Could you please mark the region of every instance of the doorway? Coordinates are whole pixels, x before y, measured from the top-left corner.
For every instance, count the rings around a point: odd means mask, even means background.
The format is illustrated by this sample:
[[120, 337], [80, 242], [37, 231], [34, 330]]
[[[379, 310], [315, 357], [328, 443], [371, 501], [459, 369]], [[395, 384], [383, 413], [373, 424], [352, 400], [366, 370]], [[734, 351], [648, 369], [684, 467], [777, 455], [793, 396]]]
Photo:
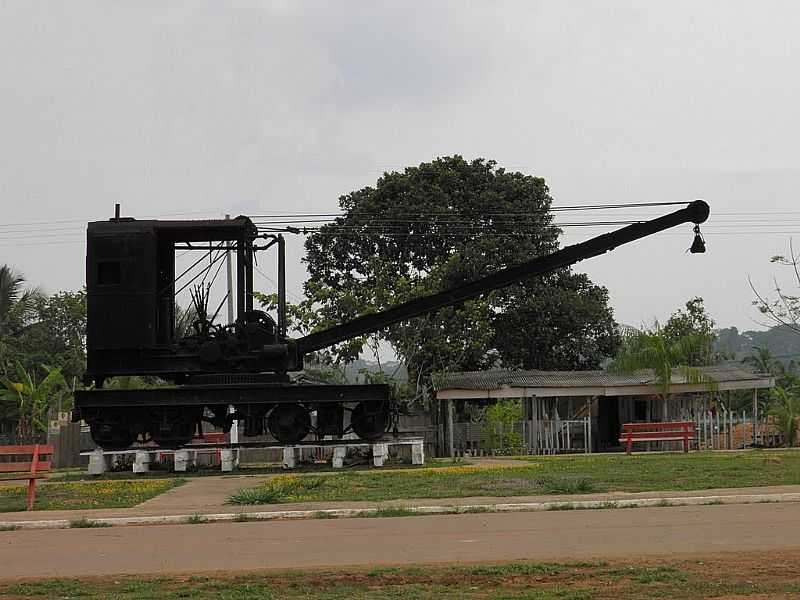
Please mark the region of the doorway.
[[619, 440], [621, 427], [619, 405], [619, 397], [598, 397], [598, 451], [606, 451], [621, 448]]

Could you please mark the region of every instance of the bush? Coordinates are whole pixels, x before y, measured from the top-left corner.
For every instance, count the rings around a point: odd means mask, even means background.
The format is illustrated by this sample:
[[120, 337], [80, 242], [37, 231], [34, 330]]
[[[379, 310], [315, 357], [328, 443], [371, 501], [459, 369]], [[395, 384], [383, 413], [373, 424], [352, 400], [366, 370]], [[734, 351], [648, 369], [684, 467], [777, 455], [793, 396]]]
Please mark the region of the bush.
[[514, 424], [522, 419], [522, 403], [518, 400], [501, 400], [489, 407], [488, 406], [484, 419], [483, 431], [486, 436], [488, 447], [493, 449], [508, 448], [517, 448], [523, 446], [522, 435], [514, 431]]
[[797, 421], [800, 416], [800, 398], [797, 397], [794, 389], [788, 389], [781, 387], [777, 387], [771, 390], [771, 396], [774, 404], [770, 410], [770, 414], [775, 417], [777, 426], [784, 438], [786, 446], [791, 447], [795, 446], [797, 441]]

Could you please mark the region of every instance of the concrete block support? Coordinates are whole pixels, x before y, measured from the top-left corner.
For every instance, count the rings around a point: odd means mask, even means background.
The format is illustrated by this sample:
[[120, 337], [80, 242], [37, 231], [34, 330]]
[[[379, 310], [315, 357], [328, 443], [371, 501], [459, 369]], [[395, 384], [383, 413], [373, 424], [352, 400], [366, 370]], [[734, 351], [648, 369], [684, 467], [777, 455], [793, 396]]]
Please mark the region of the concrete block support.
[[413, 444], [411, 448], [412, 462], [413, 465], [423, 465], [425, 461], [424, 447], [424, 443], [422, 441]]
[[151, 457], [149, 452], [143, 451], [138, 451], [135, 453], [135, 457], [133, 465], [133, 472], [138, 474], [139, 473], [145, 473], [149, 472], [150, 468]]
[[298, 459], [297, 454], [298, 449], [295, 447], [285, 447], [283, 450], [283, 465], [282, 465], [284, 469], [292, 469], [296, 468]]
[[189, 464], [189, 450], [176, 450], [174, 453], [174, 472], [186, 472]]
[[333, 468], [343, 468], [344, 464], [344, 460], [346, 456], [347, 448], [344, 446], [338, 446], [333, 448], [333, 453], [332, 464]]
[[220, 449], [220, 454], [221, 472], [231, 472], [234, 470], [235, 458], [235, 454], [233, 450], [229, 449]]
[[388, 445], [385, 443], [377, 443], [372, 445], [373, 461], [374, 466], [378, 467], [382, 467], [385, 461], [388, 457]]
[[91, 453], [89, 457], [88, 473], [91, 475], [100, 475], [108, 471], [110, 467], [109, 461], [111, 457], [104, 455], [103, 450], [98, 448]]

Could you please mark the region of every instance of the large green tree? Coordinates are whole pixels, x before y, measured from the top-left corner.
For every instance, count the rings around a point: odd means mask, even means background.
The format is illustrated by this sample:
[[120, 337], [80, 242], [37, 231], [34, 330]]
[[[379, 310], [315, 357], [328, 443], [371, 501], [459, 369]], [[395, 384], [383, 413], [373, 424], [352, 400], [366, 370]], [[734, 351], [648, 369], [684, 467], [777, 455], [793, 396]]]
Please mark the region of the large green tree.
[[58, 368], [65, 379], [70, 382], [80, 382], [86, 367], [86, 293], [84, 289], [76, 292], [64, 291], [48, 296], [40, 295], [34, 303], [34, 318], [17, 337], [15, 342], [16, 358], [28, 369], [41, 371], [41, 365], [50, 365]]
[[694, 338], [693, 353], [683, 357], [684, 363], [689, 366], [700, 366], [712, 364], [719, 361], [720, 357], [714, 350], [716, 335], [714, 328], [714, 321], [705, 309], [703, 297], [695, 297], [687, 301], [683, 309], [679, 309], [672, 314], [661, 331], [668, 344], [674, 344], [683, 339], [690, 337]]
[[[296, 324], [301, 331], [322, 328], [421, 295], [459, 285], [505, 267], [557, 250], [560, 231], [553, 223], [550, 193], [543, 179], [499, 168], [494, 161], [479, 159], [469, 162], [455, 155], [383, 175], [374, 187], [366, 187], [339, 198], [343, 215], [306, 239], [308, 278], [305, 289], [308, 300]], [[410, 381], [422, 382], [431, 371], [481, 369], [497, 364], [527, 368], [594, 368], [617, 348], [619, 341], [605, 289], [592, 284], [587, 277], [564, 269], [546, 276], [530, 279], [472, 300], [336, 347], [328, 356], [344, 362], [355, 359], [367, 344], [389, 343], [408, 367]]]

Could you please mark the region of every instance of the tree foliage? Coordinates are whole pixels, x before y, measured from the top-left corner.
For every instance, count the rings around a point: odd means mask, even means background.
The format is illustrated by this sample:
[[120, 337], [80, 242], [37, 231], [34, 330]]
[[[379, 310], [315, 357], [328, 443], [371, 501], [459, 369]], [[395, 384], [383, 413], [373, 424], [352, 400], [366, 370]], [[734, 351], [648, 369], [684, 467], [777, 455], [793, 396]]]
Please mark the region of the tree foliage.
[[26, 438], [38, 433], [43, 433], [47, 431], [47, 424], [48, 410], [68, 394], [69, 390], [59, 368], [44, 367], [46, 374], [40, 381], [34, 373], [29, 372], [17, 361], [15, 376], [11, 377], [0, 377], [0, 383], [4, 388], [0, 394], [0, 403], [15, 405], [19, 437]]
[[495, 449], [518, 449], [524, 446], [522, 435], [514, 430], [514, 425], [523, 418], [522, 404], [520, 400], [507, 399], [500, 400], [486, 408], [483, 424], [483, 432], [486, 437], [488, 448]]
[[679, 309], [673, 313], [663, 327], [663, 334], [667, 343], [676, 343], [685, 338], [692, 337], [696, 339], [696, 346], [695, 353], [684, 358], [686, 364], [692, 366], [699, 366], [717, 363], [719, 357], [714, 354], [714, 345], [716, 338], [714, 330], [714, 321], [706, 311], [703, 298], [695, 297], [687, 301], [684, 309]]
[[800, 335], [800, 254], [796, 253], [792, 242], [790, 240], [789, 256], [779, 255], [771, 257], [771, 262], [787, 268], [793, 286], [796, 285], [797, 289], [793, 291], [779, 280], [777, 275], [774, 279], [774, 295], [770, 296], [760, 293], [751, 282], [751, 287], [756, 297], [753, 303], [763, 315], [775, 323], [784, 327]]
[[[317, 330], [417, 297], [469, 282], [489, 273], [557, 250], [560, 230], [553, 225], [550, 193], [543, 179], [507, 171], [484, 159], [469, 161], [455, 155], [383, 175], [374, 187], [366, 187], [339, 198], [343, 215], [306, 239], [309, 278], [304, 287], [308, 301], [293, 310], [293, 324], [300, 333]], [[592, 284], [587, 277], [564, 270], [514, 285], [364, 337], [343, 343], [326, 353], [329, 361], [346, 362], [357, 358], [364, 349], [388, 342], [408, 367], [410, 381], [422, 383], [432, 371], [481, 369], [498, 364], [527, 368], [594, 368], [617, 348], [619, 341], [605, 289]]]
[[622, 349], [609, 366], [609, 371], [629, 374], [648, 369], [653, 371], [654, 379], [662, 398], [666, 399], [671, 391], [672, 374], [676, 370], [689, 384], [705, 384], [712, 389], [714, 382], [697, 366], [692, 366], [688, 363], [700, 353], [706, 342], [704, 337], [695, 333], [689, 333], [673, 341], [666, 336], [663, 330], [656, 325], [653, 330], [634, 332], [627, 335], [623, 342]]
[[11, 346], [11, 341], [22, 332], [35, 315], [35, 305], [41, 293], [36, 289], [24, 289], [25, 280], [23, 275], [17, 272], [7, 265], [1, 265], [0, 270], [0, 372], [5, 372], [12, 363], [13, 348]]
[[672, 314], [663, 329], [657, 321], [650, 330], [632, 331], [625, 336], [620, 351], [609, 366], [611, 372], [629, 374], [648, 369], [653, 371], [655, 382], [664, 401], [670, 395], [673, 372], [678, 374], [691, 384], [704, 384], [710, 391], [716, 387], [716, 382], [704, 373], [700, 367], [718, 362], [719, 356], [713, 352], [715, 336], [713, 329], [714, 321], [705, 310], [702, 297], [694, 297], [687, 302], [684, 309], [679, 309]]
[[753, 347], [751, 355], [742, 359], [742, 363], [749, 365], [758, 373], [776, 375], [782, 375], [786, 370], [782, 362], [778, 360], [768, 348], [764, 347]]
[[48, 296], [36, 288], [24, 288], [25, 278], [5, 264], [0, 269], [0, 373], [3, 382], [0, 398], [0, 421], [16, 424], [21, 435], [30, 435], [46, 427], [47, 411], [53, 401], [61, 400], [66, 409], [70, 401], [68, 394], [73, 382], [79, 382], [85, 370], [86, 302], [85, 290], [74, 292], [61, 292]]
[[797, 444], [797, 436], [798, 419], [800, 419], [800, 397], [797, 396], [797, 388], [786, 388], [779, 386], [772, 389], [770, 393], [772, 400], [769, 414], [774, 417], [778, 428], [784, 437], [785, 445], [792, 447]]
[[87, 314], [85, 289], [76, 292], [64, 291], [48, 296], [40, 294], [34, 303], [32, 320], [11, 344], [15, 352], [15, 360], [22, 362], [26, 369], [35, 370], [41, 365], [51, 365], [58, 368], [67, 381], [80, 381], [86, 367], [86, 324]]

